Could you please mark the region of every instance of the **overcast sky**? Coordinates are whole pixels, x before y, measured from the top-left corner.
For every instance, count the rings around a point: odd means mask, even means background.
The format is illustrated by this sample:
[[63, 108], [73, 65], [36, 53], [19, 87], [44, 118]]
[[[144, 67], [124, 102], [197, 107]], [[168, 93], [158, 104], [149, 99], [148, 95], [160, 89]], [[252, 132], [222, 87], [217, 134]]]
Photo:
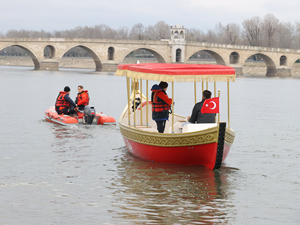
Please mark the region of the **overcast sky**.
[[252, 0], [248, 1], [240, 0], [150, 0], [146, 1], [140, 0], [52, 0], [48, 1], [38, 0], [1, 0], [0, 9], [0, 32], [5, 32], [11, 29], [43, 30], [48, 31], [70, 29], [80, 26], [92, 26], [100, 24], [105, 24], [113, 28], [126, 27], [130, 28], [137, 23], [142, 23], [144, 26], [153, 25], [159, 21], [164, 21], [170, 25], [180, 24], [188, 28], [197, 28], [204, 31], [214, 28], [215, 24], [219, 22], [223, 24], [234, 23], [242, 24], [243, 20], [256, 16], [262, 17], [268, 13], [273, 13], [280, 21], [291, 22], [300, 21], [300, 6], [299, 1], [293, 0], [282, 1], [276, 0]]

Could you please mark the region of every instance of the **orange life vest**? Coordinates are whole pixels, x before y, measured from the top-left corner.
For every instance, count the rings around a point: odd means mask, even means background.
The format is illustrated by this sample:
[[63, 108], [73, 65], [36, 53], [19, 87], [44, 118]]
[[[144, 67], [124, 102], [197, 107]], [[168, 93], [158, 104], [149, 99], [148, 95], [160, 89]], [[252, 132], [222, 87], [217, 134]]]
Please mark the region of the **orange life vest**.
[[89, 95], [87, 90], [85, 90], [80, 93], [78, 93], [76, 100], [76, 104], [79, 105], [89, 105]]
[[152, 104], [152, 112], [157, 112], [168, 111], [170, 109], [170, 105], [169, 105], [163, 100], [157, 96], [155, 95], [159, 92], [155, 92], [153, 95]]
[[68, 92], [61, 91], [60, 92], [56, 100], [55, 107], [58, 110], [56, 111], [60, 111], [65, 108], [69, 108], [70, 107], [70, 103], [65, 100], [65, 96], [67, 93]]

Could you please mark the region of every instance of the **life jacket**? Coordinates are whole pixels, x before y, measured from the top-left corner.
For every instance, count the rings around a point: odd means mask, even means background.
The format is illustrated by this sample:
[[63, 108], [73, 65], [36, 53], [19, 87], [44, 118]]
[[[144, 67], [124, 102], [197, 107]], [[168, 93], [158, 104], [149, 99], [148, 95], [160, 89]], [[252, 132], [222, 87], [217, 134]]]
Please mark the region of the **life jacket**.
[[70, 103], [69, 102], [65, 100], [65, 96], [67, 93], [68, 92], [61, 91], [60, 92], [56, 100], [55, 106], [56, 110], [56, 111], [60, 111], [65, 108], [69, 108], [70, 107]]
[[[158, 92], [154, 92], [152, 98], [152, 112], [159, 112], [168, 111], [170, 109], [170, 105], [169, 105], [163, 100], [157, 96], [156, 96]], [[161, 91], [165, 93], [165, 91]]]
[[74, 102], [78, 105], [89, 105], [89, 100], [90, 100], [88, 92], [88, 90], [83, 90], [82, 92], [77, 94], [76, 101]]

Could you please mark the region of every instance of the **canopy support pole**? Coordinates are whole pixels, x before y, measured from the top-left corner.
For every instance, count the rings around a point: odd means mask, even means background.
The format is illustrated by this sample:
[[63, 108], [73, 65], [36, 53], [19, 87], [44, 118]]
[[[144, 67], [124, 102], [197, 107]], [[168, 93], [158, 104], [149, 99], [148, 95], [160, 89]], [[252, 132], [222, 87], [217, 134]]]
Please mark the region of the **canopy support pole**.
[[216, 82], [214, 82], [214, 97], [216, 97]]
[[172, 83], [172, 134], [174, 134], [174, 80]]
[[227, 95], [228, 101], [228, 128], [230, 128], [230, 98], [229, 91], [230, 93], [229, 88], [229, 79], [227, 82], [227, 90], [228, 94], [227, 92], [228, 97]]
[[202, 80], [202, 94], [204, 90], [204, 82]]
[[[214, 97], [216, 97], [216, 81], [214, 81]], [[215, 122], [217, 118], [216, 119], [217, 116], [215, 114]]]
[[134, 95], [133, 99], [134, 103], [133, 105], [134, 107], [133, 109], [134, 113], [134, 127], [136, 127], [136, 100], [135, 102], [136, 98], [136, 79], [134, 78], [133, 86], [134, 90], [133, 89]]
[[208, 90], [208, 80], [206, 83], [206, 90]]
[[196, 86], [196, 81], [194, 81], [194, 87], [195, 101], [195, 105], [197, 103], [197, 99]]
[[[218, 124], [220, 121], [220, 112], [219, 110], [218, 117]], [[220, 89], [218, 89], [218, 96], [220, 99]]]
[[148, 80], [146, 80], [146, 125], [148, 128], [148, 100], [149, 102], [148, 97]]
[[127, 90], [128, 104], [128, 110], [127, 108], [128, 112], [128, 126], [130, 126], [130, 78], [128, 77], [126, 77], [127, 85]]
[[141, 111], [140, 109], [141, 113], [141, 125], [143, 125], [143, 121], [142, 110], [142, 104], [143, 100], [142, 93], [142, 79], [140, 79], [140, 95], [141, 101], [140, 105]]

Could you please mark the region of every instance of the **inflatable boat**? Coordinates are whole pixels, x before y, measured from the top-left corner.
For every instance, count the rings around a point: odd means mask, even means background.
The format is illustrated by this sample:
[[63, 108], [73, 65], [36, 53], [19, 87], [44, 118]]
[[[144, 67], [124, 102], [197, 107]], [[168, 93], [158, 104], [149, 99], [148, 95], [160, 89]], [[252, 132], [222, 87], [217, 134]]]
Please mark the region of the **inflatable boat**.
[[59, 115], [55, 110], [55, 108], [56, 107], [52, 106], [44, 112], [44, 116], [47, 121], [53, 123], [63, 125], [85, 124], [104, 125], [115, 125], [116, 121], [113, 117], [106, 115], [101, 112], [102, 113], [96, 113], [95, 110], [93, 106], [86, 106], [83, 111], [78, 112], [77, 116], [75, 117], [67, 115], [61, 114], [63, 115]]

